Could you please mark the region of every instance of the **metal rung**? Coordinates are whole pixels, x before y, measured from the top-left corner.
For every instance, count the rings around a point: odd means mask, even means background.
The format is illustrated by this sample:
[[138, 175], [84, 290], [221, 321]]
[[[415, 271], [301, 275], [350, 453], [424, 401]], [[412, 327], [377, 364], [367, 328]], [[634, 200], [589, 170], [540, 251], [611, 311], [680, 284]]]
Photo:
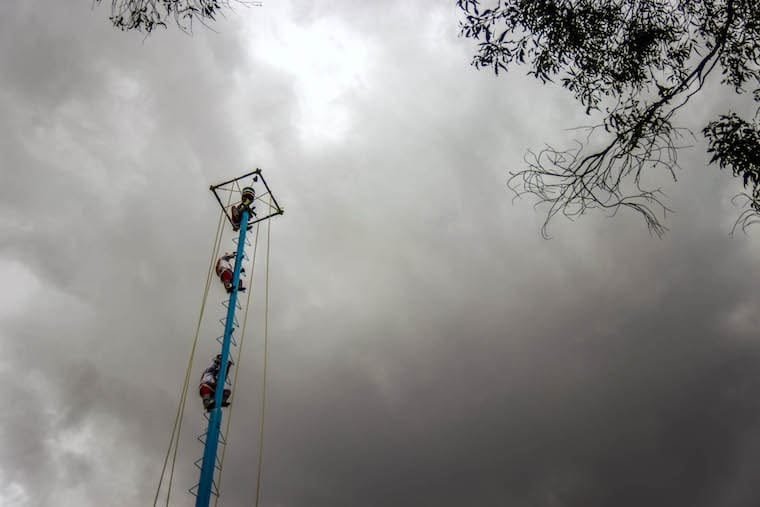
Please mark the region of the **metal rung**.
[[[238, 318], [233, 317], [233, 324], [232, 324], [234, 328], [238, 328], [239, 327], [239, 323], [237, 319]], [[226, 316], [225, 318], [221, 318], [219, 319], [219, 323], [223, 326], [227, 325], [226, 324]]]
[[[196, 437], [196, 438], [199, 442], [205, 446], [205, 437], [207, 436], [207, 432], [204, 432], [204, 433]], [[219, 443], [222, 445], [226, 445], [226, 439], [223, 433], [223, 432], [220, 431], [219, 436]]]
[[[223, 336], [221, 336], [216, 338], [217, 343], [218, 343], [221, 345], [223, 345]], [[231, 334], [231, 343], [235, 346], [237, 346], [237, 342], [236, 344]]]
[[[233, 347], [237, 347], [237, 341], [233, 335], [230, 335], [230, 343]], [[217, 337], [216, 341], [219, 345], [223, 345], [224, 340], [224, 336], [220, 336], [218, 337]]]
[[[195, 461], [194, 460], [194, 464], [199, 470], [203, 468], [202, 467], [203, 458], [202, 457]], [[220, 471], [221, 471], [221, 466], [218, 454], [215, 460], [215, 468]]]
[[[199, 484], [196, 484], [187, 491], [193, 496], [197, 497], [197, 491], [199, 487]], [[219, 496], [218, 489], [214, 481], [212, 479], [212, 483], [211, 494], [217, 497]]]
[[[252, 246], [249, 239], [248, 235], [246, 233], [245, 244], [247, 246]], [[239, 236], [237, 236], [232, 238], [234, 244], [239, 244]]]
[[[230, 335], [231, 343], [234, 347], [237, 347], [238, 345], [236, 340], [235, 339], [233, 334]], [[216, 340], [220, 345], [223, 344], [223, 336], [219, 336], [221, 337], [217, 337]]]
[[[221, 304], [223, 307], [228, 309], [229, 307], [229, 300], [223, 300]], [[236, 300], [236, 306], [235, 304], [236, 309], [241, 310], [242, 310], [242, 306], [240, 304], [240, 299]]]

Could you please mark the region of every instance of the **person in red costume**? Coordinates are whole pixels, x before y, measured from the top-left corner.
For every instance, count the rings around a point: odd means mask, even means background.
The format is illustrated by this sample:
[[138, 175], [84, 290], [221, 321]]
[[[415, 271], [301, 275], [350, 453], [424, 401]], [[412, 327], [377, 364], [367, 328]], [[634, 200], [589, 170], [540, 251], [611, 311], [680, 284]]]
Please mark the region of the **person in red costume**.
[[[231, 293], [233, 288], [233, 267], [230, 261], [236, 257], [236, 253], [226, 253], [217, 260], [216, 267], [215, 269], [227, 292], [227, 293]], [[242, 292], [246, 290], [241, 279], [239, 279], [238, 290]], [[242, 268], [241, 268], [241, 273], [246, 271]]]
[[[199, 389], [199, 393], [202, 399], [204, 408], [209, 411], [215, 407], [215, 393], [221, 362], [221, 354], [217, 354], [202, 374]], [[222, 399], [222, 407], [226, 407], [230, 405], [228, 400], [232, 390], [224, 388]], [[227, 367], [226, 376], [229, 376], [230, 369], [234, 362], [230, 358], [227, 362]]]

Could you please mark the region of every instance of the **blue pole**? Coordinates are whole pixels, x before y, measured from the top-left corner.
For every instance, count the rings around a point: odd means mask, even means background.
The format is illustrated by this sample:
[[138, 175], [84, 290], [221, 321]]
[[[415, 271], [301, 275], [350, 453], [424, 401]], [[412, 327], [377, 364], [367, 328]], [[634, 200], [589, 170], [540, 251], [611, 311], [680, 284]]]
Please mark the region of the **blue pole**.
[[232, 282], [233, 289], [230, 295], [226, 319], [224, 335], [222, 345], [220, 369], [217, 378], [214, 399], [214, 407], [211, 411], [207, 431], [200, 477], [196, 500], [196, 507], [208, 507], [210, 503], [218, 443], [222, 419], [221, 405], [227, 372], [228, 360], [231, 338], [238, 292], [238, 288], [249, 215], [249, 210], [245, 206], [241, 214], [239, 235]]

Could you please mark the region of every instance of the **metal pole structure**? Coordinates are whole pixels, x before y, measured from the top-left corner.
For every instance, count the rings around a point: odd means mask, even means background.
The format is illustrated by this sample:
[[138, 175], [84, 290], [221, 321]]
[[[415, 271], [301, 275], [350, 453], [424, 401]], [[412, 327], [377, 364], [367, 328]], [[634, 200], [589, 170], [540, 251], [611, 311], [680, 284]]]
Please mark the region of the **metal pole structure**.
[[214, 472], [216, 465], [216, 457], [222, 419], [222, 402], [228, 365], [228, 359], [238, 293], [238, 288], [249, 215], [249, 210], [247, 206], [243, 206], [240, 221], [240, 229], [232, 282], [233, 286], [228, 306], [224, 334], [222, 345], [220, 369], [217, 378], [214, 399], [214, 407], [211, 411], [207, 430], [199, 483], [196, 500], [196, 507], [208, 507], [212, 492]]

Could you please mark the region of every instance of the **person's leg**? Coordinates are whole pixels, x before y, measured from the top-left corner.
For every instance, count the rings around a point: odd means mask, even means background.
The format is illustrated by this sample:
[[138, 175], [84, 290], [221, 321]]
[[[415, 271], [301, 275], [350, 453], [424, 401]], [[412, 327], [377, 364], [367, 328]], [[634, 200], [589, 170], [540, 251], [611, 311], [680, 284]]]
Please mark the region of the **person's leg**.
[[231, 390], [229, 389], [224, 389], [223, 394], [222, 406], [225, 407], [229, 406], [231, 404], [228, 400], [231, 394]]
[[214, 389], [210, 385], [206, 384], [201, 384], [199, 391], [203, 403], [204, 409], [209, 410], [213, 408], [214, 400]]
[[232, 285], [233, 274], [231, 270], [226, 269], [220, 274], [220, 278], [224, 286], [229, 294], [232, 290], [233, 286]]
[[233, 231], [238, 231], [240, 226], [241, 214], [240, 210], [239, 210], [238, 206], [233, 206], [231, 209], [231, 218], [233, 227]]

